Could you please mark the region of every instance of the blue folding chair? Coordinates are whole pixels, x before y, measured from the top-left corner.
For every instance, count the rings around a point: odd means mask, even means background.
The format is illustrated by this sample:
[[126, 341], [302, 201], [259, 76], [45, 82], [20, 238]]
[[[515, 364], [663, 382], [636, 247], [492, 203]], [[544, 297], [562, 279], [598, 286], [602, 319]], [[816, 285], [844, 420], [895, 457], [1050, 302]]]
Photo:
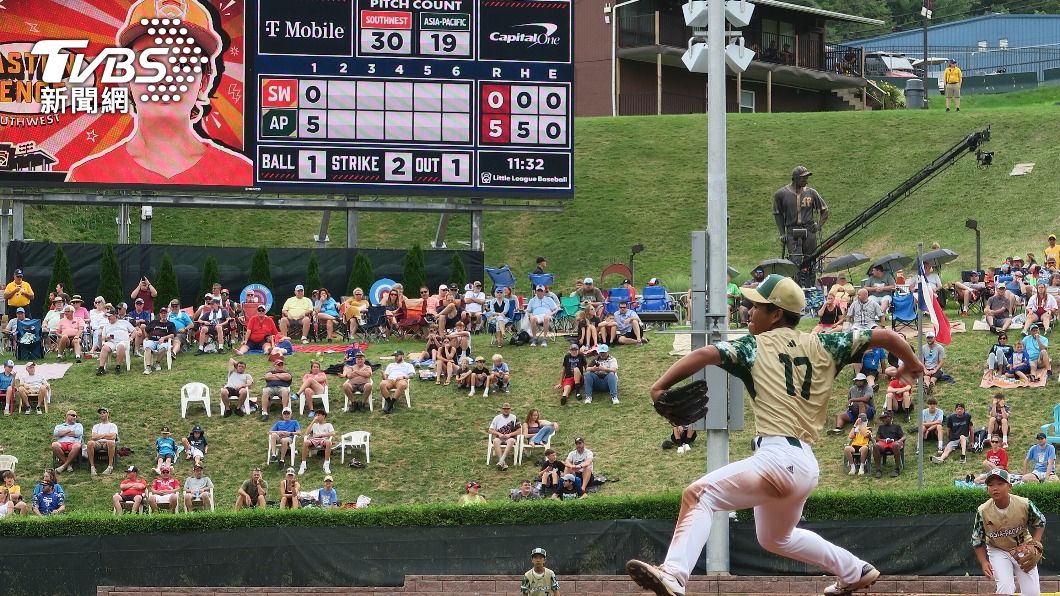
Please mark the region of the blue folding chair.
[[16, 359], [21, 360], [38, 360], [43, 358], [44, 354], [42, 332], [42, 322], [38, 319], [25, 319], [18, 322], [16, 326], [16, 336], [15, 340], [16, 350]]
[[613, 288], [608, 291], [607, 302], [605, 306], [605, 312], [608, 314], [612, 314], [618, 311], [618, 305], [622, 302], [630, 302], [630, 293], [627, 287], [620, 287], [616, 288]]
[[637, 308], [638, 313], [647, 312], [667, 312], [673, 310], [673, 306], [665, 287], [659, 286], [648, 286], [643, 288], [642, 293], [642, 298]]
[[892, 330], [897, 330], [901, 327], [909, 327], [915, 329], [917, 322], [917, 315], [914, 306], [914, 294], [906, 292], [895, 292], [892, 296], [891, 304], [889, 309], [891, 313], [892, 321]]
[[533, 287], [540, 285], [551, 287], [554, 283], [554, 277], [552, 273], [534, 274], [528, 274], [529, 280]]
[[502, 287], [514, 288], [515, 278], [508, 265], [504, 264], [499, 268], [484, 267], [485, 271], [493, 283], [493, 287], [491, 293], [495, 292], [497, 288], [504, 288]]

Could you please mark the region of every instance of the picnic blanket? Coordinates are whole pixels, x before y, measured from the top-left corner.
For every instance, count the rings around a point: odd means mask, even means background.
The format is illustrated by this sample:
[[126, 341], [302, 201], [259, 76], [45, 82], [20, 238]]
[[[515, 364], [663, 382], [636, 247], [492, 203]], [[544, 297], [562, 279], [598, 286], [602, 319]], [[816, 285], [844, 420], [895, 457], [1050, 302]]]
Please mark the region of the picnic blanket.
[[[950, 321], [950, 327], [951, 333], [963, 333], [967, 332], [966, 324], [962, 321]], [[917, 336], [917, 331], [915, 327], [904, 327], [898, 331], [900, 334], [907, 338], [912, 338]], [[924, 330], [926, 331], [931, 329], [930, 324], [925, 321]]]
[[[64, 377], [66, 372], [73, 365], [70, 363], [36, 363], [37, 374], [44, 377], [47, 380], [60, 379]], [[15, 376], [25, 374], [25, 365], [16, 365], [14, 369]]]
[[293, 343], [293, 347], [296, 352], [311, 353], [343, 353], [349, 348], [355, 348], [363, 351], [368, 348], [368, 344], [358, 342], [351, 345], [337, 344], [303, 344]]
[[1036, 388], [1046, 387], [1047, 381], [1045, 375], [1040, 376], [1037, 381], [1031, 382], [1032, 381], [1024, 382], [1018, 379], [1012, 379], [996, 375], [989, 371], [985, 371], [980, 384], [981, 388], [1000, 388], [1004, 389], [1029, 387]]

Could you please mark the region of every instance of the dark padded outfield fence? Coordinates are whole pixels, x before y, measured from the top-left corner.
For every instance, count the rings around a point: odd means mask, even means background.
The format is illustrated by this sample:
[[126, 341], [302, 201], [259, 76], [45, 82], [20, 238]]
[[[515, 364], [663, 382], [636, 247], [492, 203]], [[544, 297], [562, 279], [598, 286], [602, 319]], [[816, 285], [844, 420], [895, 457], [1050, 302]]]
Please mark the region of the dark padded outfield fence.
[[[406, 575], [521, 575], [529, 566], [529, 549], [543, 545], [549, 550], [549, 566], [561, 575], [593, 574], [620, 575], [628, 558], [663, 559], [675, 522], [663, 520], [570, 521], [558, 524], [388, 528], [324, 527], [243, 528], [223, 531], [42, 538], [6, 538], [0, 542], [0, 592], [6, 596], [94, 594], [97, 585], [137, 586], [401, 586]], [[801, 524], [877, 565], [886, 575], [981, 575], [968, 541], [973, 515], [969, 513], [856, 520], [809, 522]], [[731, 523], [731, 568], [734, 575], [819, 575], [823, 572], [765, 552], [757, 545], [753, 522]], [[1060, 552], [1060, 532], [1045, 532], [1046, 557], [1038, 570], [1045, 576], [1060, 572], [1060, 558], [1048, 554]], [[700, 564], [694, 574], [704, 573]]]
[[[245, 287], [256, 248], [187, 246], [179, 245], [130, 245], [114, 245], [121, 271], [123, 288], [130, 292], [144, 274], [155, 281], [164, 253], [169, 253], [175, 267], [183, 306], [198, 305], [203, 298], [198, 295], [204, 262], [211, 255], [219, 262], [220, 282], [234, 294]], [[309, 254], [317, 254], [321, 281], [336, 299], [344, 295], [355, 256], [359, 253], [368, 256], [376, 279], [385, 277], [401, 282], [406, 251], [389, 249], [326, 249], [268, 248], [271, 270], [274, 301], [279, 304], [294, 293], [295, 284], [305, 284]], [[21, 268], [36, 293], [31, 312], [38, 315], [50, 289], [46, 287], [51, 277], [56, 244], [45, 242], [11, 241], [8, 252], [8, 281], [14, 269]], [[74, 291], [84, 297], [89, 308], [100, 281], [100, 267], [106, 244], [63, 244], [62, 248], [72, 266]], [[477, 251], [424, 250], [426, 277], [430, 288], [449, 281], [453, 251], [459, 253], [470, 281], [483, 277], [484, 253]], [[274, 307], [270, 314], [278, 314], [278, 307]]]

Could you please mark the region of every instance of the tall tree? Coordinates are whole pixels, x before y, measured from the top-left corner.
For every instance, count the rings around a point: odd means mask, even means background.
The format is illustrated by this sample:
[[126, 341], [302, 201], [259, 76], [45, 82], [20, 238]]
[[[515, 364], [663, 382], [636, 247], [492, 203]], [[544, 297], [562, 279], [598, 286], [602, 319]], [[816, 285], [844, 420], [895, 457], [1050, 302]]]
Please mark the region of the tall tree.
[[450, 273], [450, 282], [457, 284], [461, 292], [463, 291], [463, 287], [467, 282], [467, 276], [466, 269], [460, 254], [459, 251], [453, 251]]
[[418, 295], [419, 288], [426, 286], [426, 281], [425, 260], [423, 250], [419, 243], [415, 243], [407, 252], [405, 258], [402, 282], [405, 288], [405, 294], [412, 296]]
[[204, 263], [200, 285], [199, 296], [203, 296], [207, 293], [211, 292], [214, 283], [220, 283], [219, 265], [217, 260], [213, 255], [209, 255]]
[[315, 251], [311, 254], [307, 264], [306, 285], [308, 289], [307, 294], [322, 287], [322, 282], [320, 277], [319, 264]]
[[271, 269], [267, 251], [264, 247], [260, 247], [255, 253], [252, 259], [248, 281], [251, 284], [257, 283], [265, 286], [271, 289], [272, 285]]
[[168, 304], [171, 300], [180, 298], [179, 285], [172, 259], [169, 253], [164, 252], [158, 273], [154, 283], [156, 289], [158, 293], [155, 299], [155, 307], [159, 308]]
[[123, 300], [125, 293], [122, 284], [120, 266], [113, 245], [107, 245], [104, 252], [101, 264], [100, 279], [98, 294], [115, 306]]
[[67, 294], [72, 295], [75, 293], [72, 283], [72, 273], [70, 264], [61, 246], [56, 244], [56, 249], [54, 257], [53, 270], [49, 285], [46, 291], [50, 292], [55, 288], [58, 283], [62, 283]]
[[346, 289], [346, 295], [352, 295], [356, 288], [361, 288], [366, 296], [374, 282], [374, 273], [372, 265], [368, 257], [364, 252], [358, 251], [355, 257]]

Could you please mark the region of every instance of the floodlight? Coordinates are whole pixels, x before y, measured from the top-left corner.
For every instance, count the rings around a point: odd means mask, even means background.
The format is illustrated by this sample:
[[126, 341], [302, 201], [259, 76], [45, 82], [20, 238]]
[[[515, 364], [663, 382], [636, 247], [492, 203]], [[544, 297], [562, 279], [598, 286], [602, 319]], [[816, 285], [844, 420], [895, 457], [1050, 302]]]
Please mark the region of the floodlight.
[[689, 42], [689, 47], [682, 56], [682, 61], [686, 67], [690, 72], [707, 73], [708, 69], [709, 55], [707, 51], [708, 47], [707, 43], [702, 41], [697, 41], [696, 38], [691, 38]]
[[729, 43], [725, 48], [725, 54], [726, 62], [731, 70], [737, 73], [744, 72], [749, 66], [755, 57], [755, 53], [744, 46], [744, 40], [741, 36], [737, 42]]
[[[755, 8], [754, 4], [743, 0], [726, 0], [725, 5], [726, 19], [734, 28], [740, 28], [748, 26]], [[682, 6], [686, 25], [692, 27], [706, 27], [708, 22], [708, 8], [709, 2], [705, 0], [691, 0]]]

